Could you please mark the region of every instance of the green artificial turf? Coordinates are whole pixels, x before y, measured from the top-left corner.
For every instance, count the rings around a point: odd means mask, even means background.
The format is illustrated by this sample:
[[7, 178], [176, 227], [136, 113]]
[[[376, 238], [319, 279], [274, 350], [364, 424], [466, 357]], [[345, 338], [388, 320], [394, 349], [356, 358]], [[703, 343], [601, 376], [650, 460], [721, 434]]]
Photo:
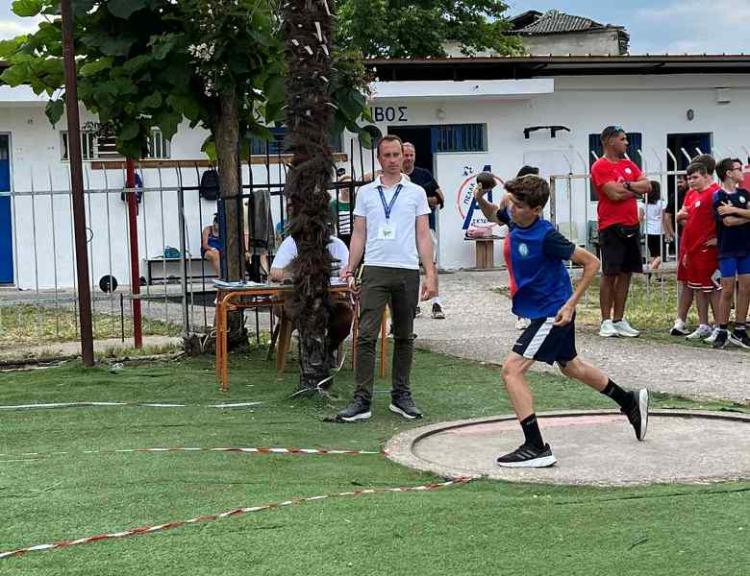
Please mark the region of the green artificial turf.
[[[43, 458], [0, 456], [0, 550], [127, 529], [293, 498], [335, 493], [365, 487], [412, 486], [441, 479], [395, 465], [381, 456], [268, 456], [219, 453], [121, 454], [83, 454], [83, 450], [188, 446], [288, 447], [379, 450], [392, 435], [411, 426], [444, 420], [479, 417], [511, 412], [496, 369], [424, 352], [417, 353], [411, 379], [416, 399], [428, 418], [411, 424], [388, 412], [388, 382], [377, 381], [374, 419], [355, 425], [330, 424], [322, 419], [347, 403], [352, 385], [351, 371], [339, 376], [335, 388], [342, 398], [336, 401], [288, 399], [298, 376], [292, 371], [279, 380], [259, 349], [245, 357], [232, 357], [230, 394], [218, 393], [212, 358], [126, 367], [115, 373], [103, 368], [86, 370], [75, 364], [49, 370], [0, 374], [0, 404], [91, 401], [179, 402], [193, 405], [256, 400], [264, 404], [245, 409], [116, 407], [0, 412], [0, 454], [69, 450], [70, 454]], [[0, 574], [108, 574], [127, 575], [220, 574], [305, 575], [560, 574], [667, 575], [744, 574], [750, 564], [749, 483], [637, 488], [550, 487], [478, 481], [434, 492], [391, 494], [324, 500], [159, 533], [0, 560]], [[607, 399], [580, 385], [553, 376], [533, 374], [538, 410], [611, 407]], [[658, 394], [654, 405], [698, 407], [688, 401]]]

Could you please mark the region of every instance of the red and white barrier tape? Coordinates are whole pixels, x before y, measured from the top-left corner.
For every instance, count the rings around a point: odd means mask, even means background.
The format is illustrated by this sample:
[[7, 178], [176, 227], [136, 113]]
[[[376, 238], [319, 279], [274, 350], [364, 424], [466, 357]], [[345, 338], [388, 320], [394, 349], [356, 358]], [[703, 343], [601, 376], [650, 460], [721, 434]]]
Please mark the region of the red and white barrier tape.
[[0, 559], [4, 559], [25, 554], [31, 552], [50, 550], [92, 543], [104, 540], [117, 539], [158, 532], [194, 524], [216, 521], [221, 519], [310, 502], [342, 497], [351, 497], [389, 493], [398, 493], [432, 491], [451, 486], [465, 484], [471, 481], [470, 476], [445, 482], [403, 487], [364, 489], [319, 496], [300, 498], [274, 503], [257, 506], [236, 508], [219, 514], [197, 516], [188, 520], [170, 522], [153, 526], [146, 526], [118, 532], [101, 534], [72, 540], [65, 540], [6, 551], [0, 553]]
[[209, 404], [204, 405], [198, 404], [188, 404], [156, 402], [104, 402], [90, 401], [84, 402], [46, 403], [14, 405], [0, 405], [0, 411], [29, 410], [57, 409], [66, 408], [95, 407], [112, 407], [129, 406], [155, 408], [175, 408], [192, 407], [226, 409], [252, 407], [262, 404], [262, 402], [244, 402]]
[[385, 454], [385, 451], [376, 451], [329, 449], [293, 448], [267, 447], [216, 447], [212, 448], [198, 447], [157, 447], [153, 448], [111, 449], [72, 451], [59, 451], [47, 453], [30, 452], [15, 454], [0, 454], [0, 457], [22, 458], [27, 457], [46, 457], [75, 454], [106, 454], [192, 452], [220, 452], [254, 454], [303, 455], [346, 455], [350, 456], [367, 455], [376, 455]]

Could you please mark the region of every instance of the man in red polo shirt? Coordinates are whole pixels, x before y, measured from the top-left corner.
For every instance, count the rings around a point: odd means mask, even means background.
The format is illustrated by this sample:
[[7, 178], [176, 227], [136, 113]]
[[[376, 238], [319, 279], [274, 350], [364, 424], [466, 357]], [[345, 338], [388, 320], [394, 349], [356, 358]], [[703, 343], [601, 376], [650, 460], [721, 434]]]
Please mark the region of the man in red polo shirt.
[[602, 320], [599, 334], [603, 337], [623, 336], [636, 338], [640, 333], [623, 318], [631, 277], [634, 272], [642, 273], [643, 268], [640, 245], [640, 227], [636, 200], [646, 195], [652, 189], [649, 181], [641, 172], [637, 165], [625, 157], [628, 144], [626, 132], [620, 126], [607, 126], [600, 135], [605, 154], [594, 163], [591, 169], [591, 178], [598, 196], [598, 222], [602, 267], [602, 274], [600, 290], [600, 305]]

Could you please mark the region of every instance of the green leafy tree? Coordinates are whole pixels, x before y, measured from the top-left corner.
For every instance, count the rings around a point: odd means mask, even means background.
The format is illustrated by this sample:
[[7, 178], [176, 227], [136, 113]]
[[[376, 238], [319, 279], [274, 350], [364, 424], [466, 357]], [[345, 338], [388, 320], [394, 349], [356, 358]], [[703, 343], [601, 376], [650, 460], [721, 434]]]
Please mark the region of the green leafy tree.
[[[78, 99], [115, 133], [119, 152], [129, 159], [142, 158], [151, 130], [157, 126], [167, 139], [173, 136], [182, 120], [207, 128], [212, 135], [203, 147], [208, 155], [217, 159], [222, 197], [233, 198], [240, 192], [239, 161], [248, 153], [250, 135], [271, 136], [266, 127], [283, 119], [285, 62], [283, 53], [279, 2], [271, 0], [74, 0], [74, 39], [79, 79]], [[0, 79], [11, 86], [27, 84], [38, 94], [46, 93], [50, 98], [46, 112], [53, 124], [64, 114], [61, 21], [59, 17], [59, 0], [15, 0], [11, 8], [21, 17], [44, 16], [36, 32], [0, 43], [0, 57], [10, 64]], [[341, 101], [336, 108], [337, 128], [356, 129], [356, 121], [365, 108], [363, 67], [349, 54], [342, 53], [340, 71], [330, 84], [331, 96]], [[243, 273], [242, 204], [229, 200], [226, 205], [226, 249], [228, 279], [240, 279]]]
[[522, 53], [521, 43], [514, 37], [506, 35], [509, 25], [505, 17], [508, 6], [505, 2], [494, 0], [423, 0], [409, 3], [396, 0], [340, 0], [339, 5], [339, 42], [367, 56], [401, 58], [413, 57], [446, 56], [445, 43], [455, 43], [464, 54], [470, 55], [483, 50], [493, 50], [500, 54]]

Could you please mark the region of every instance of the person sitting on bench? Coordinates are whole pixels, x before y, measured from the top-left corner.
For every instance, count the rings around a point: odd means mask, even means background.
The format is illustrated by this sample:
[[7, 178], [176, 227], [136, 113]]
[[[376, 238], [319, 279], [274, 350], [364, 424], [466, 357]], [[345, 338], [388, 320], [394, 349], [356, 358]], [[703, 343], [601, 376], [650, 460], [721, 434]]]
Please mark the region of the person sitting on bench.
[[[331, 308], [329, 312], [329, 322], [328, 326], [329, 350], [336, 351], [350, 333], [351, 329], [353, 314], [352, 308], [347, 296], [343, 295], [331, 298]], [[287, 283], [293, 281], [289, 268], [292, 262], [297, 256], [297, 246], [292, 236], [287, 236], [279, 247], [271, 264], [270, 275], [271, 281]], [[344, 241], [331, 234], [327, 247], [332, 259], [331, 272], [331, 278], [338, 278], [341, 268], [348, 265], [349, 257], [349, 252]]]
[[219, 234], [218, 214], [214, 214], [212, 225], [205, 227], [202, 232], [201, 253], [204, 258], [208, 261], [217, 276], [220, 276], [221, 240]]

